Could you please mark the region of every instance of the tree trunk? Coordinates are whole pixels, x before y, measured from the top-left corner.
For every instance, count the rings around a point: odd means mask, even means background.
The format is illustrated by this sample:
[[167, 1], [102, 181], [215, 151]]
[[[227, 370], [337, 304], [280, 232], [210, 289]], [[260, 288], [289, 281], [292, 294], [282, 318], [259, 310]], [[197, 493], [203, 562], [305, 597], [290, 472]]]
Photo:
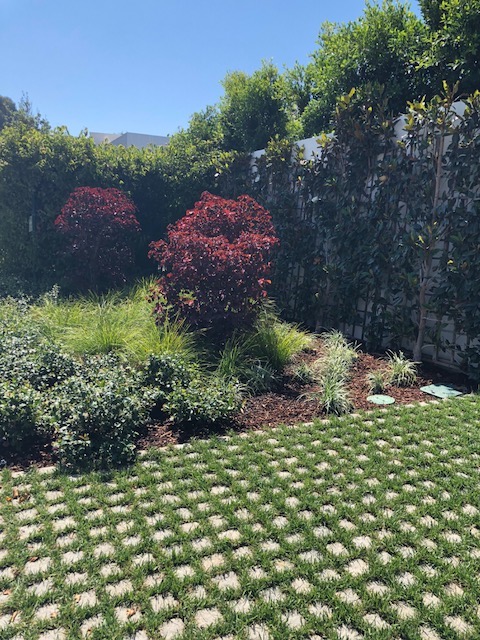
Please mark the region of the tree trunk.
[[419, 302], [419, 321], [417, 335], [413, 351], [413, 357], [414, 361], [420, 363], [422, 360], [422, 353], [425, 337], [427, 318], [427, 296], [432, 277], [433, 261], [433, 253], [436, 247], [438, 240], [436, 237], [437, 211], [440, 198], [440, 191], [442, 176], [442, 164], [444, 151], [445, 137], [445, 122], [447, 115], [446, 113], [440, 128], [435, 170], [435, 187], [431, 213], [429, 236], [426, 241], [425, 256], [423, 266], [423, 276], [421, 280], [418, 302]]

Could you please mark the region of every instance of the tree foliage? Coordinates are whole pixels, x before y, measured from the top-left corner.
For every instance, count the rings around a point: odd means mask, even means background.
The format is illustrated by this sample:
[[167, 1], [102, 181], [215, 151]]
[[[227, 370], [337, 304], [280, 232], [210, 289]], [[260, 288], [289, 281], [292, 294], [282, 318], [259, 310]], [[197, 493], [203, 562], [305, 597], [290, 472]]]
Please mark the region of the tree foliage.
[[[249, 196], [241, 196], [236, 200], [228, 200], [205, 192], [192, 210], [174, 225], [169, 228], [167, 241], [152, 242], [150, 255], [159, 264], [161, 275], [158, 282], [159, 292], [169, 306], [195, 326], [222, 328], [223, 334], [228, 327], [241, 325], [250, 320], [259, 300], [266, 295], [272, 250], [278, 243], [269, 213]], [[160, 315], [166, 311], [160, 303], [158, 309]]]
[[388, 100], [388, 108], [395, 114], [404, 111], [407, 101], [422, 92], [422, 78], [415, 70], [415, 60], [419, 55], [426, 30], [424, 25], [406, 5], [390, 0], [385, 0], [381, 5], [367, 3], [364, 14], [357, 20], [343, 24], [324, 23], [320, 32], [317, 49], [313, 52], [309, 70], [312, 81], [312, 99], [305, 108], [303, 119], [306, 135], [313, 135], [329, 129], [330, 122], [338, 97], [349, 92], [353, 88], [359, 89], [373, 87], [378, 91], [380, 86]]
[[6, 126], [11, 123], [14, 117], [15, 113], [17, 109], [14, 101], [10, 98], [6, 96], [0, 96], [0, 131]]
[[243, 72], [237, 71], [227, 74], [223, 82], [225, 92], [220, 104], [220, 120], [224, 138], [223, 144], [226, 149], [233, 149], [239, 151], [252, 151], [264, 148], [270, 139], [276, 136], [286, 137], [288, 133], [289, 110], [284, 79], [272, 63], [263, 63], [262, 67], [250, 76]]
[[459, 89], [461, 93], [469, 94], [480, 88], [480, 0], [420, 0], [423, 15], [430, 28], [423, 53], [420, 57], [419, 66], [429, 74], [431, 91], [438, 92], [441, 86], [442, 81], [446, 81], [450, 86], [459, 81]]
[[165, 233], [167, 226], [178, 219], [199, 197], [206, 188], [214, 191], [218, 172], [229, 163], [231, 154], [221, 150], [218, 138], [210, 139], [209, 128], [212, 132], [214, 128], [208, 113], [192, 117], [192, 134], [187, 130], [175, 134], [167, 147], [138, 149], [104, 144], [97, 147], [84, 131], [78, 136], [71, 136], [66, 128], [49, 129], [33, 127], [22, 121], [15, 121], [0, 132], [0, 271], [48, 287], [63, 279], [63, 262], [60, 258], [59, 235], [55, 231], [54, 222], [70, 194], [75, 188], [84, 186], [120, 189], [131, 197], [137, 206], [137, 215], [142, 231], [136, 237], [134, 249], [137, 275], [151, 273], [151, 264], [147, 259], [148, 244]]
[[359, 90], [342, 97], [336, 107], [333, 134], [320, 136], [321, 153], [317, 158], [307, 159], [286, 144], [271, 143], [264, 155], [256, 160], [256, 171], [239, 167], [239, 186], [244, 178], [243, 189], [269, 208], [281, 242], [272, 277], [272, 293], [287, 315], [321, 327], [336, 327], [360, 337], [374, 350], [385, 346], [414, 348], [417, 361], [447, 351], [453, 364], [460, 358], [472, 378], [480, 379], [480, 291], [479, 227], [480, 141], [480, 91], [467, 99], [465, 110], [454, 101], [455, 91], [446, 87], [443, 95], [409, 103], [406, 116], [396, 124], [385, 112], [384, 107]]

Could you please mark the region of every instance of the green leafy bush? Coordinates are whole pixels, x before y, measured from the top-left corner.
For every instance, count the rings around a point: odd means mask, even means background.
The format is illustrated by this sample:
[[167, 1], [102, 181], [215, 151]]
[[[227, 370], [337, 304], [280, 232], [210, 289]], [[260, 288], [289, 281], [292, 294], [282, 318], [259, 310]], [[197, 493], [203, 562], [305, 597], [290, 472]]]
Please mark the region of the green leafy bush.
[[14, 452], [21, 452], [37, 439], [41, 431], [41, 396], [39, 392], [27, 384], [21, 384], [8, 380], [2, 380], [0, 384], [0, 451], [7, 449]]
[[197, 425], [210, 425], [222, 422], [233, 416], [241, 408], [242, 400], [242, 387], [237, 381], [229, 381], [216, 377], [206, 379], [197, 378], [190, 383], [188, 387], [176, 386], [169, 396], [164, 408], [168, 412], [175, 423], [191, 423]]
[[75, 373], [76, 363], [71, 357], [61, 352], [58, 347], [42, 339], [36, 333], [27, 331], [20, 335], [3, 334], [0, 349], [0, 377], [7, 380], [14, 380], [20, 383], [28, 383], [37, 390], [45, 389], [67, 378]]
[[88, 359], [81, 372], [58, 385], [49, 396], [47, 412], [49, 422], [55, 430], [55, 440], [54, 444], [60, 463], [65, 466], [80, 467], [86, 466], [101, 467], [128, 463], [133, 459], [136, 447], [135, 442], [140, 429], [147, 421], [149, 412], [154, 403], [153, 394], [147, 389], [143, 390], [138, 387], [138, 376], [118, 359], [110, 357]]
[[156, 355], [152, 354], [149, 359], [145, 367], [143, 375], [143, 383], [153, 388], [158, 400], [163, 402], [170, 393], [178, 387], [185, 388], [191, 383], [199, 369], [196, 366], [186, 361], [180, 356], [176, 356], [172, 354]]

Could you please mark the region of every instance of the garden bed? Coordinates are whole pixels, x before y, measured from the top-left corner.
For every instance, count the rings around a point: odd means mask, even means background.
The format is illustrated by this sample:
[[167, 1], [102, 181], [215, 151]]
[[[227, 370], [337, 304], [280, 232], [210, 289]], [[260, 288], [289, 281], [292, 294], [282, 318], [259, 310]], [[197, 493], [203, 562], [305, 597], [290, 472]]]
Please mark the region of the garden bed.
[[402, 354], [366, 355], [335, 331], [317, 337], [282, 321], [272, 307], [267, 304], [249, 330], [234, 332], [226, 341], [217, 341], [205, 332], [190, 331], [181, 320], [168, 320], [156, 325], [144, 285], [126, 297], [114, 293], [108, 297], [61, 301], [54, 291], [36, 304], [7, 300], [0, 306], [2, 345], [0, 352], [0, 372], [3, 379], [0, 410], [0, 466], [23, 468], [33, 465], [45, 466], [57, 462], [66, 467], [92, 466], [110, 468], [132, 462], [138, 447], [159, 446], [214, 434], [310, 421], [328, 414], [342, 414], [375, 407], [366, 399], [370, 393], [387, 393], [400, 405], [430, 399], [419, 388], [434, 381], [468, 389], [463, 378], [427, 367], [419, 372]]
[[[295, 381], [291, 375], [286, 374], [280, 381], [276, 389], [247, 399], [242, 410], [232, 421], [215, 427], [174, 426], [170, 420], [161, 418], [154, 420], [143, 428], [138, 443], [139, 448], [162, 447], [171, 444], [187, 442], [193, 438], [204, 438], [216, 433], [224, 433], [230, 431], [243, 431], [311, 421], [322, 416], [322, 410], [316, 403], [309, 400], [306, 395], [319, 387], [315, 384], [304, 386]], [[420, 387], [434, 383], [451, 385], [466, 391], [472, 390], [465, 376], [442, 370], [432, 365], [424, 365], [420, 370], [415, 387], [389, 387], [386, 393], [395, 399], [395, 403], [401, 405], [429, 401], [434, 398], [421, 391]], [[376, 408], [366, 399], [370, 393], [366, 375], [385, 366], [385, 360], [383, 356], [360, 352], [357, 359], [352, 366], [348, 388], [354, 411]], [[25, 469], [32, 465], [43, 466], [54, 464], [56, 459], [50, 442], [45, 442], [27, 454], [13, 456], [3, 451], [0, 462], [13, 469]], [[313, 348], [297, 356], [295, 364], [311, 364], [322, 352], [321, 342], [317, 341]]]
[[[231, 424], [225, 425], [225, 430], [233, 429], [239, 431], [312, 421], [316, 418], [321, 417], [322, 413], [318, 406], [302, 397], [307, 392], [316, 389], [315, 385], [306, 388], [293, 381], [291, 377], [285, 376], [280, 387], [276, 390], [248, 398], [242, 411]], [[387, 394], [394, 398], [396, 404], [408, 404], [429, 401], [434, 399], [419, 388], [433, 383], [451, 385], [469, 392], [471, 388], [465, 376], [448, 372], [431, 365], [426, 365], [421, 368], [416, 385], [412, 387], [390, 387]], [[353, 405], [353, 410], [366, 410], [373, 409], [374, 405], [366, 399], [370, 392], [366, 378], [368, 373], [382, 368], [385, 364], [384, 356], [361, 353], [352, 367], [350, 380], [348, 386]], [[193, 431], [188, 428], [174, 429], [169, 421], [157, 421], [150, 425], [140, 441], [141, 447], [156, 446], [165, 446], [171, 443], [181, 443], [189, 441], [193, 437], [204, 437], [212, 432]], [[314, 349], [300, 355], [299, 359], [308, 364], [318, 357], [322, 347], [319, 342]]]

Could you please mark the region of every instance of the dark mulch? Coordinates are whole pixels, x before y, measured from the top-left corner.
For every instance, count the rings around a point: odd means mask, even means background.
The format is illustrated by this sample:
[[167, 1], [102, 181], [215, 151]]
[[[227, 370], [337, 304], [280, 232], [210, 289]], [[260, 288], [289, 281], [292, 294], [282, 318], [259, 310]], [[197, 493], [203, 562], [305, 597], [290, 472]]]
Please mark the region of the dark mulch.
[[[301, 386], [287, 375], [280, 381], [277, 390], [248, 398], [242, 411], [233, 421], [216, 429], [217, 433], [221, 434], [231, 430], [242, 431], [275, 426], [279, 424], [292, 424], [311, 421], [322, 416], [320, 408], [304, 396], [315, 389], [315, 386]], [[406, 404], [433, 399], [420, 391], [420, 387], [431, 383], [448, 384], [467, 392], [472, 389], [464, 375], [442, 370], [436, 367], [426, 365], [421, 368], [416, 386], [403, 388], [390, 387], [384, 392], [395, 398], [397, 404]], [[162, 447], [169, 444], [186, 442], [192, 438], [202, 438], [213, 434], [211, 428], [197, 429], [175, 427], [170, 421], [159, 419], [146, 426], [138, 442], [139, 448]], [[367, 373], [385, 367], [385, 361], [381, 356], [361, 353], [352, 368], [349, 390], [354, 409], [371, 409], [375, 406], [366, 400], [370, 390], [366, 381]], [[44, 443], [28, 456], [11, 456], [7, 450], [0, 453], [0, 467], [5, 465], [13, 469], [23, 469], [33, 465], [44, 466], [56, 463], [50, 444]], [[321, 347], [319, 343], [318, 348], [310, 350], [302, 355], [297, 364], [302, 360], [309, 363], [321, 354]]]

